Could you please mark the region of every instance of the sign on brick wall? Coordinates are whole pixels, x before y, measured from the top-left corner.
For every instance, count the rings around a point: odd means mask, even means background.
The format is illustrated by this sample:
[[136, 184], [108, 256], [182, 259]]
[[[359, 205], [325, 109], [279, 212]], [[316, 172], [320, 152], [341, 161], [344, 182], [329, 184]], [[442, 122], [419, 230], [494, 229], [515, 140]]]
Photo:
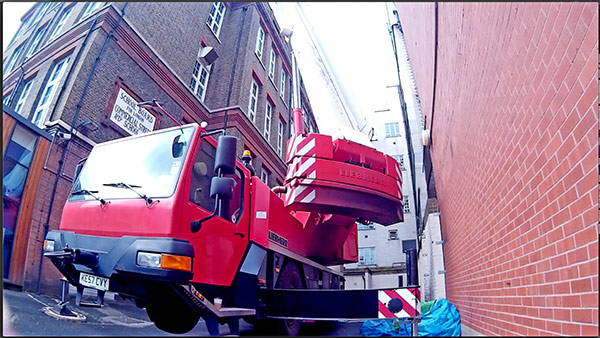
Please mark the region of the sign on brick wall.
[[112, 121], [125, 131], [132, 135], [136, 135], [146, 133], [152, 131], [154, 128], [156, 120], [155, 116], [143, 108], [137, 107], [137, 101], [122, 88], [120, 87], [109, 119]]

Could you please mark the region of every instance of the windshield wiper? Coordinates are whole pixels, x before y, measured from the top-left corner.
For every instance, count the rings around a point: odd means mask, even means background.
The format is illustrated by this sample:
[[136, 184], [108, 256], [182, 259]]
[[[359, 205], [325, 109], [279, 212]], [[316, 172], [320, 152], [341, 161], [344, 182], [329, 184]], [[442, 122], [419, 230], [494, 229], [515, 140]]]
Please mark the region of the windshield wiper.
[[130, 185], [123, 182], [119, 182], [117, 183], [107, 183], [102, 185], [107, 186], [119, 188], [123, 188], [131, 190], [137, 194], [146, 201], [147, 206], [151, 205], [154, 201], [146, 195], [139, 192], [132, 188], [141, 188], [141, 186], [135, 185]]
[[75, 191], [74, 191], [70, 194], [73, 195], [89, 195], [96, 199], [96, 200], [100, 201], [101, 205], [105, 205], [106, 203], [106, 201], [105, 200], [94, 195], [96, 193], [98, 193], [98, 191], [89, 190], [83, 189]]

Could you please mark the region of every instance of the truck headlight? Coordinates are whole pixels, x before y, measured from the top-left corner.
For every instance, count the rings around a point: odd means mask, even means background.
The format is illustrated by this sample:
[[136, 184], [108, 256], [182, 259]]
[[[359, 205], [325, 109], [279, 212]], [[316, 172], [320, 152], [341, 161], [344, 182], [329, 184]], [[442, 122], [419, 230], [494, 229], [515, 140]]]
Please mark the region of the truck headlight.
[[44, 243], [44, 250], [47, 251], [51, 252], [55, 251], [54, 248], [55, 241], [53, 240], [45, 240]]
[[191, 263], [191, 257], [187, 256], [174, 255], [170, 254], [166, 254], [143, 252], [138, 252], [137, 257], [137, 265], [144, 267], [166, 269], [177, 270], [190, 271], [192, 270]]

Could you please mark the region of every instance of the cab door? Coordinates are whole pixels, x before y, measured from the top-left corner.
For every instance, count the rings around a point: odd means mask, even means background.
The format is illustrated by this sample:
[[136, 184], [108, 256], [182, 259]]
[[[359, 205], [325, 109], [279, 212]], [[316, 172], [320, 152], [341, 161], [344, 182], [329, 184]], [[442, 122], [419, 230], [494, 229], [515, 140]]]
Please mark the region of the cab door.
[[194, 149], [195, 153], [192, 164], [188, 167], [188, 171], [185, 176], [186, 183], [185, 195], [187, 199], [184, 203], [182, 217], [183, 225], [190, 234], [188, 238], [194, 247], [193, 271], [194, 275], [192, 282], [229, 286], [233, 279], [248, 245], [249, 215], [248, 209], [249, 197], [249, 173], [240, 163], [236, 163], [236, 174], [226, 175], [235, 179], [235, 184], [233, 197], [229, 203], [229, 208], [225, 218], [216, 216], [202, 223], [200, 230], [191, 234], [190, 223], [204, 218], [213, 213], [215, 205], [215, 200], [210, 198], [210, 189], [211, 179], [216, 176], [214, 172], [214, 164], [216, 149], [216, 143], [213, 139], [201, 138]]

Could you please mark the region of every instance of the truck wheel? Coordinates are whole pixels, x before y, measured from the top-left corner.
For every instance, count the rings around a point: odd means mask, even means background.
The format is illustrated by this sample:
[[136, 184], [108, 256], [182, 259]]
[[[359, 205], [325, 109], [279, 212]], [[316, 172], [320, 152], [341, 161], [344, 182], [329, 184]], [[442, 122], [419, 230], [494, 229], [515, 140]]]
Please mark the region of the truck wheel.
[[[299, 269], [296, 263], [292, 262], [288, 262], [283, 266], [277, 282], [276, 287], [282, 289], [301, 289], [304, 287]], [[299, 334], [302, 324], [302, 320], [282, 319], [277, 321], [277, 325], [276, 326], [280, 335], [292, 336], [296, 336]]]
[[177, 300], [166, 304], [161, 304], [155, 303], [147, 304], [146, 309], [149, 318], [153, 321], [157, 328], [170, 333], [180, 334], [189, 332], [195, 327], [201, 316], [181, 300]]

